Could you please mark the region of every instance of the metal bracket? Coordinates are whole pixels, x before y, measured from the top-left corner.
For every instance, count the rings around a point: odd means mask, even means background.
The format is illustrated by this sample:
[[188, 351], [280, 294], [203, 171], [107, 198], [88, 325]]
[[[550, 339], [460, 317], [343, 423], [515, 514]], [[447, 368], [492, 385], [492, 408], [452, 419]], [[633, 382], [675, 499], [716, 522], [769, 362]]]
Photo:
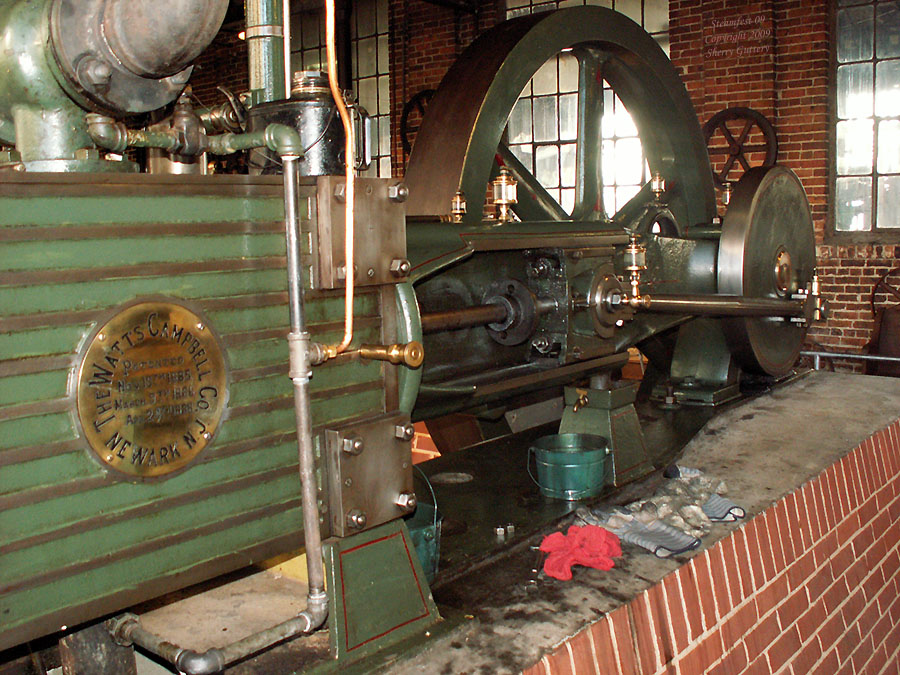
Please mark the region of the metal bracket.
[[407, 433], [410, 419], [400, 414], [393, 414], [364, 422], [325, 431], [326, 464], [328, 468], [330, 509], [332, 521], [332, 533], [337, 536], [348, 536], [405, 515], [416, 508], [412, 482], [411, 435]]
[[[355, 286], [371, 286], [405, 281], [409, 273], [409, 263], [403, 264], [406, 260], [405, 199], [405, 187], [395, 179], [357, 178], [355, 182], [354, 210]], [[312, 263], [313, 268], [312, 281], [315, 289], [320, 290], [344, 288], [346, 275], [345, 260], [345, 229], [344, 204], [346, 185], [343, 176], [321, 176], [317, 182], [317, 217]]]

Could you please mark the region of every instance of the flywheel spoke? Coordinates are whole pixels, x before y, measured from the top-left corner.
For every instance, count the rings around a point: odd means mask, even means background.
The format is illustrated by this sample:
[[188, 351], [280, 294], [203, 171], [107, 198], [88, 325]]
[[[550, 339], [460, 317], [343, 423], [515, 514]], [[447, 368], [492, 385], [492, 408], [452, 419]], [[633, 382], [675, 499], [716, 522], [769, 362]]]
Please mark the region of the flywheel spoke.
[[723, 182], [727, 181], [727, 177], [730, 171], [734, 164], [737, 155], [731, 154], [726, 161], [722, 169], [719, 173], [720, 178]]
[[624, 226], [635, 221], [640, 216], [642, 211], [653, 201], [654, 195], [649, 181], [642, 186], [640, 190], [617, 211], [612, 218], [612, 222]]
[[518, 202], [513, 209], [518, 217], [522, 220], [552, 220], [557, 221], [568, 220], [568, 216], [552, 195], [550, 195], [537, 179], [514, 154], [505, 143], [501, 143], [498, 148], [498, 153], [503, 163], [510, 171], [518, 183], [519, 192]]
[[736, 140], [724, 122], [720, 126], [724, 137], [732, 151], [736, 150], [740, 144]]
[[748, 120], [745, 124], [739, 136], [738, 143], [742, 148], [749, 137], [752, 128], [754, 124], [753, 120]]
[[576, 146], [576, 184], [575, 203], [572, 216], [576, 220], [597, 220], [605, 217], [602, 196], [603, 181], [601, 163], [602, 138], [601, 125], [604, 112], [603, 75], [602, 69], [605, 57], [601, 50], [589, 48], [579, 48], [573, 52], [579, 63], [578, 86], [578, 134]]

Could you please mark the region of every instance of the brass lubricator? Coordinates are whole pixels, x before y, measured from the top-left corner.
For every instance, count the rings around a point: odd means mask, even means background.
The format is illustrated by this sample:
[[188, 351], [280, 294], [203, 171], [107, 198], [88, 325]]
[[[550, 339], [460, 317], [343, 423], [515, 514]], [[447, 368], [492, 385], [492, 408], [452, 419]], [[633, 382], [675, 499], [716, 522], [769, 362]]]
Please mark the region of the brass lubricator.
[[395, 365], [404, 365], [411, 368], [418, 368], [424, 362], [424, 350], [422, 344], [416, 340], [403, 344], [381, 345], [361, 344], [358, 349], [359, 356], [366, 359], [386, 361]]
[[451, 201], [451, 221], [455, 223], [461, 223], [467, 211], [467, 206], [464, 191], [458, 190]]
[[502, 167], [498, 176], [492, 183], [492, 200], [494, 204], [498, 208], [497, 219], [502, 222], [508, 222], [513, 220], [513, 215], [510, 207], [517, 203], [517, 182], [513, 177], [508, 168]]
[[667, 187], [666, 182], [661, 173], [655, 172], [651, 178], [651, 190], [654, 196], [654, 200], [658, 204], [662, 203], [662, 199], [666, 191]]
[[579, 391], [579, 395], [572, 407], [572, 412], [576, 413], [581, 409], [587, 406], [590, 402], [586, 393], [580, 392]]
[[630, 275], [631, 296], [629, 300], [630, 305], [636, 308], [645, 304], [646, 299], [641, 296], [640, 290], [641, 274], [647, 269], [646, 260], [646, 247], [641, 244], [639, 240], [639, 236], [635, 233], [631, 233], [629, 237], [629, 242], [624, 251], [624, 268]]

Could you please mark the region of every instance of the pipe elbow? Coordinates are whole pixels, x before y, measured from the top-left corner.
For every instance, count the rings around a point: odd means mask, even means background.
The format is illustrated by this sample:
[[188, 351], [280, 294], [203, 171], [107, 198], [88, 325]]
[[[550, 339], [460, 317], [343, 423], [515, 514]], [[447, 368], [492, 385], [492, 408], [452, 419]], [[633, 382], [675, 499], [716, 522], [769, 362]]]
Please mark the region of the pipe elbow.
[[311, 633], [323, 625], [328, 615], [328, 594], [323, 591], [308, 594], [307, 603], [307, 608], [299, 614], [307, 621], [307, 627], [302, 631], [305, 633]]
[[127, 147], [127, 130], [123, 123], [116, 122], [113, 118], [89, 112], [85, 117], [88, 133], [94, 143], [99, 147], [115, 152], [123, 152]]
[[265, 144], [268, 148], [282, 156], [290, 156], [303, 157], [303, 148], [299, 133], [295, 129], [283, 124], [274, 123], [269, 125], [265, 128], [264, 135]]
[[186, 675], [212, 675], [221, 671], [225, 668], [226, 664], [223, 653], [220, 649], [213, 648], [201, 653], [190, 650], [182, 650], [177, 656], [174, 664], [178, 670]]

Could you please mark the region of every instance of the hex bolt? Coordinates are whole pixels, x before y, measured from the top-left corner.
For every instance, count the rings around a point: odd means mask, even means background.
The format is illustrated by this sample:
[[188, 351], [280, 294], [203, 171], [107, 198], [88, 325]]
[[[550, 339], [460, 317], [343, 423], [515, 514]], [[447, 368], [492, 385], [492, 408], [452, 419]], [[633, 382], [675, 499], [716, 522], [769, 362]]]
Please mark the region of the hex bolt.
[[550, 351], [552, 346], [551, 342], [549, 338], [545, 336], [541, 336], [536, 338], [532, 341], [532, 347], [541, 354], [545, 354]]
[[405, 277], [409, 275], [411, 268], [410, 262], [407, 259], [397, 258], [391, 261], [390, 267], [390, 271], [393, 276], [397, 278]]
[[552, 265], [546, 258], [541, 258], [530, 265], [530, 270], [533, 276], [540, 278], [547, 276], [552, 272]]
[[414, 437], [415, 431], [414, 425], [410, 423], [400, 425], [396, 425], [394, 428], [395, 437], [403, 441], [410, 441]]
[[80, 68], [82, 84], [94, 88], [102, 87], [108, 84], [112, 75], [112, 69], [108, 63], [94, 58], [89, 58], [84, 65]]
[[365, 527], [367, 523], [367, 517], [365, 513], [359, 509], [351, 509], [347, 514], [346, 518], [347, 526], [352, 529], [361, 529]]
[[[336, 275], [338, 280], [345, 280], [347, 271], [345, 265], [342, 264], [336, 267]], [[354, 264], [353, 268], [355, 277], [358, 274], [358, 265]]]
[[350, 436], [343, 439], [342, 446], [342, 451], [350, 455], [358, 455], [364, 450], [364, 443], [362, 438], [358, 436]]
[[406, 512], [411, 512], [415, 510], [417, 505], [417, 498], [414, 492], [404, 492], [399, 495], [395, 501], [396, 505]]
[[345, 183], [337, 183], [334, 188], [334, 198], [339, 202], [345, 202], [346, 187]]
[[408, 197], [409, 193], [408, 187], [403, 183], [388, 186], [388, 198], [392, 201], [400, 203], [405, 202]]

